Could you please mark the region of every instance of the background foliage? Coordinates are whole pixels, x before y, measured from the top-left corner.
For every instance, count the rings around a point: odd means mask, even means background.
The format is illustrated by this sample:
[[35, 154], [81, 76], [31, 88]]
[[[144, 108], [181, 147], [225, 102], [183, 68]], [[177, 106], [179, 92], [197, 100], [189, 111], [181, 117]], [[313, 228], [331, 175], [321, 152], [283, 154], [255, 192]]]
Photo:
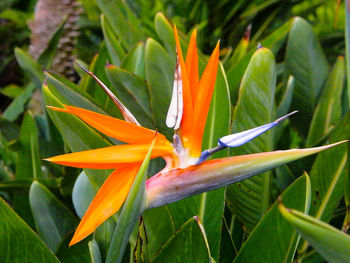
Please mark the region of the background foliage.
[[[144, 126], [158, 130], [171, 139], [171, 132], [164, 122], [170, 99], [175, 63], [175, 47], [172, 26], [173, 22], [180, 29], [183, 48], [187, 48], [189, 34], [194, 28], [198, 28], [198, 42], [201, 50], [199, 66], [202, 70], [217, 40], [221, 39], [221, 67], [219, 71], [203, 144], [210, 148], [220, 136], [258, 126], [296, 109], [300, 112], [276, 129], [229, 153], [234, 155], [281, 149], [310, 147], [348, 139], [350, 134], [350, 89], [346, 87], [350, 74], [347, 70], [349, 46], [344, 33], [349, 34], [349, 15], [344, 2], [315, 0], [309, 1], [256, 0], [252, 1], [210, 1], [190, 0], [118, 1], [96, 0], [67, 1], [56, 27], [41, 34], [48, 38], [37, 58], [29, 54], [34, 35], [28, 27], [39, 12], [35, 1], [5, 0], [0, 3], [0, 95], [1, 99], [0, 136], [0, 262], [105, 262], [118, 216], [114, 216], [97, 229], [94, 235], [69, 249], [68, 244], [74, 230], [109, 171], [81, 170], [58, 166], [41, 160], [47, 157], [66, 152], [102, 147], [120, 143], [102, 135], [74, 117], [46, 111], [44, 105], [58, 106], [68, 104], [117, 117], [122, 117], [109, 99], [89, 76], [78, 69], [72, 73], [72, 58], [88, 67], [120, 98]], [[348, 145], [340, 146], [230, 186], [147, 211], [129, 239], [123, 262], [299, 262], [346, 262], [350, 257], [350, 191]], [[163, 164], [156, 160], [149, 163], [148, 176], [153, 175]], [[267, 48], [256, 51], [258, 43]], [[54, 63], [59, 59], [69, 64]], [[212, 135], [210, 127], [218, 127]]]

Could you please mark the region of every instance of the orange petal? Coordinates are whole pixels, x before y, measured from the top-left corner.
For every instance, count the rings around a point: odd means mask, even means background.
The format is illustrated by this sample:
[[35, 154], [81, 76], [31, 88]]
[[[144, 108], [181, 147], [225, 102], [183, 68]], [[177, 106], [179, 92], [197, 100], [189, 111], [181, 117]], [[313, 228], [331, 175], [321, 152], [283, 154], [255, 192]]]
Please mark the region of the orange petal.
[[[122, 167], [129, 163], [140, 162], [144, 159], [149, 149], [149, 144], [145, 144], [133, 145], [128, 144], [124, 145], [119, 145], [107, 147], [91, 150], [85, 151], [66, 154], [53, 157], [44, 160], [63, 165], [80, 168], [103, 169], [108, 169]], [[152, 152], [151, 158], [162, 156], [168, 156], [173, 154], [173, 150], [172, 146], [155, 145]]]
[[[76, 115], [92, 127], [109, 136], [121, 141], [128, 143], [143, 143], [150, 142], [155, 138], [156, 132], [152, 130], [143, 127], [115, 118], [84, 109], [72, 106], [64, 105], [66, 109], [62, 109], [54, 107], [48, 107], [54, 110], [64, 112], [69, 112]], [[163, 143], [166, 145], [170, 144], [164, 136], [158, 133], [158, 143]]]
[[129, 192], [135, 177], [140, 167], [141, 163], [133, 164], [126, 167], [115, 170], [106, 180], [97, 193], [86, 212], [79, 225], [69, 245], [72, 246], [86, 237], [96, 230], [97, 227], [119, 210], [126, 198]]
[[183, 113], [181, 125], [180, 130], [181, 128], [181, 136], [185, 147], [188, 147], [187, 146], [193, 125], [193, 107], [190, 88], [189, 80], [186, 67], [184, 61], [180, 44], [177, 31], [176, 26], [174, 26], [174, 30], [176, 45], [177, 54], [179, 58], [179, 63], [180, 63], [182, 83], [183, 93]]
[[198, 62], [198, 57], [196, 39], [197, 34], [197, 30], [195, 29], [192, 33], [189, 44], [186, 57], [186, 66], [189, 79], [191, 94], [192, 102], [195, 103], [198, 92], [199, 87], [199, 83]]
[[206, 67], [202, 75], [199, 85], [199, 89], [195, 103], [194, 110], [194, 121], [192, 124], [193, 130], [192, 128], [191, 147], [191, 156], [199, 156], [201, 151], [202, 139], [206, 121], [215, 84], [219, 59], [219, 41], [212, 54]]

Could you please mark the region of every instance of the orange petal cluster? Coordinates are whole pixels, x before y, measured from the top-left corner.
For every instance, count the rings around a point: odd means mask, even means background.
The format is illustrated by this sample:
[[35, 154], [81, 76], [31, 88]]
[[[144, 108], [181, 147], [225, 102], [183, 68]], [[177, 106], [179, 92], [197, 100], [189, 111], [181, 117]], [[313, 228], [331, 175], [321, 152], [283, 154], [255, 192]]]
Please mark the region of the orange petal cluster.
[[92, 233], [101, 224], [120, 209], [129, 192], [135, 177], [152, 141], [156, 136], [156, 141], [152, 153], [151, 158], [162, 156], [166, 158], [173, 155], [173, 148], [170, 142], [161, 134], [149, 129], [115, 118], [109, 116], [96, 113], [85, 109], [64, 105], [65, 108], [47, 107], [53, 110], [75, 115], [95, 129], [111, 137], [126, 143], [126, 144], [113, 146], [91, 150], [66, 154], [44, 159], [53, 163], [80, 168], [105, 169], [111, 169], [116, 168], [106, 180], [94, 198], [79, 225], [70, 243], [71, 246], [80, 241]]
[[[96, 195], [81, 221], [70, 243], [71, 246], [80, 241], [92, 233], [101, 224], [120, 209], [129, 192], [136, 175], [153, 139], [156, 138], [151, 157], [163, 157], [167, 163], [173, 166], [177, 161], [172, 144], [162, 135], [154, 131], [129, 122], [80, 108], [64, 105], [64, 108], [48, 107], [52, 110], [72, 114], [76, 116], [97, 130], [106, 135], [126, 143], [127, 144], [61, 155], [45, 159], [50, 162], [73, 167], [99, 169], [115, 169], [113, 173], [109, 176]], [[180, 134], [184, 147], [190, 150], [190, 156], [199, 157], [201, 152], [201, 144], [207, 116], [215, 83], [219, 58], [219, 42], [214, 50], [200, 80], [198, 70], [198, 57], [196, 43], [196, 29], [192, 34], [185, 61], [184, 61], [176, 27], [175, 31], [175, 38], [181, 73], [184, 109], [180, 129]]]
[[192, 33], [186, 57], [186, 61], [184, 61], [180, 45], [180, 43], [176, 27], [174, 27], [177, 53], [178, 54], [182, 77], [183, 87], [183, 102], [184, 106], [182, 120], [180, 130], [180, 134], [185, 148], [190, 149], [191, 156], [195, 157], [199, 157], [201, 153], [201, 147], [204, 130], [216, 79], [218, 65], [219, 63], [219, 41], [210, 57], [206, 67], [203, 72], [200, 80], [199, 81], [198, 64], [198, 54], [196, 44], [196, 29]]

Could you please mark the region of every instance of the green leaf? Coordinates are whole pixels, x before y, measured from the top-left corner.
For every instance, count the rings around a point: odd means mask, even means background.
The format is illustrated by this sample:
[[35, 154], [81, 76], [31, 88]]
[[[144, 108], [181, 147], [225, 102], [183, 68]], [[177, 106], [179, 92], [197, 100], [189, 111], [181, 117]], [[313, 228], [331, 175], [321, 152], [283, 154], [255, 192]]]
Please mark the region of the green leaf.
[[350, 255], [350, 236], [327, 224], [312, 217], [302, 213], [296, 210], [287, 208], [284, 205], [280, 204], [279, 209], [284, 218], [292, 225], [293, 225], [303, 238], [311, 244], [328, 262], [337, 263], [345, 263], [349, 261]]
[[119, 217], [108, 252], [106, 260], [106, 263], [110, 263], [121, 262], [132, 231], [136, 224], [139, 217], [143, 212], [145, 207], [145, 184], [147, 176], [148, 167], [150, 160], [151, 154], [155, 141], [154, 139], [144, 160], [136, 176]]
[[112, 65], [106, 66], [106, 72], [113, 86], [111, 89], [142, 125], [143, 126], [149, 128], [154, 129], [154, 120], [153, 113], [151, 109], [150, 102], [149, 88], [146, 81], [140, 78], [121, 68]]
[[329, 67], [327, 61], [315, 34], [310, 24], [300, 17], [296, 17], [293, 21], [293, 25], [290, 31], [289, 36], [286, 53], [285, 64], [285, 76], [293, 75], [295, 79], [295, 85], [292, 105], [292, 109], [300, 110], [303, 114], [295, 118], [296, 123], [301, 131], [305, 134], [307, 130], [317, 103], [317, 99], [328, 73]]
[[63, 31], [64, 33], [64, 28], [67, 21], [67, 16], [66, 16], [57, 28], [56, 30], [50, 39], [45, 49], [42, 53], [38, 59], [38, 61], [43, 67], [48, 68], [51, 66], [54, 59], [56, 55], [58, 44], [62, 35]]
[[101, 15], [101, 25], [104, 37], [109, 54], [109, 56], [113, 65], [119, 66], [124, 59], [126, 55], [126, 54], [120, 43], [120, 42], [114, 34], [109, 24], [104, 15]]
[[[276, 67], [273, 54], [267, 48], [260, 48], [255, 53], [252, 58], [244, 75], [240, 90], [238, 101], [234, 113], [234, 119], [232, 133], [238, 132], [256, 127], [272, 121], [275, 116], [274, 107], [274, 97], [276, 77]], [[244, 224], [248, 231], [251, 231], [270, 205], [271, 189], [271, 174], [268, 172], [228, 187], [227, 193], [227, 197], [230, 203], [230, 208], [240, 221]], [[251, 153], [271, 151], [273, 147], [273, 135], [271, 131], [261, 135], [245, 145], [243, 148], [237, 148], [232, 151], [236, 155]]]
[[145, 46], [143, 42], [138, 42], [135, 47], [129, 51], [122, 64], [121, 67], [122, 68], [130, 72], [143, 79], [147, 78], [146, 77], [145, 68]]
[[42, 177], [41, 167], [41, 163], [39, 151], [38, 138], [38, 130], [34, 119], [31, 113], [27, 112], [24, 117], [20, 131], [19, 142], [20, 146], [17, 159], [16, 170], [16, 179], [38, 179]]
[[88, 245], [90, 253], [91, 259], [91, 263], [102, 263], [102, 259], [97, 242], [94, 240], [90, 241], [89, 241]]
[[29, 194], [29, 199], [31, 208], [35, 222], [36, 228], [39, 235], [48, 246], [51, 250], [56, 251], [58, 247], [64, 236], [74, 229], [77, 224], [77, 220], [71, 211], [56, 197], [44, 186], [38, 182], [34, 181], [30, 189]]
[[113, 2], [106, 0], [97, 0], [97, 3], [102, 12], [106, 17], [114, 33], [126, 48], [130, 47], [134, 45], [139, 41], [144, 39], [141, 25], [135, 18], [131, 11], [125, 2], [121, 1], [113, 1]]
[[[261, 220], [242, 247], [234, 261], [234, 263], [245, 262], [261, 262], [262, 259], [268, 263], [292, 262], [297, 246], [299, 238], [294, 228], [288, 222], [284, 220], [278, 209], [278, 205], [276, 201]], [[311, 187], [309, 177], [305, 174], [304, 174], [285, 190], [281, 197], [284, 203], [290, 207], [307, 212], [310, 204]]]
[[[227, 63], [232, 66], [226, 69], [227, 78], [230, 85], [230, 96], [232, 105], [236, 104], [237, 97], [238, 95], [239, 85], [241, 81], [247, 67], [252, 57], [255, 52], [255, 49], [250, 51], [237, 63], [229, 60]], [[270, 49], [276, 54], [279, 49], [281, 45], [284, 41], [292, 25], [292, 20], [290, 20], [277, 29], [259, 43], [263, 46]]]
[[35, 83], [37, 87], [40, 87], [43, 82], [45, 78], [40, 64], [32, 59], [26, 52], [19, 48], [15, 48], [14, 50], [17, 61], [21, 67], [24, 71], [24, 72], [28, 73], [31, 79]]
[[17, 84], [11, 84], [4, 87], [2, 87], [0, 91], [1, 93], [2, 94], [10, 98], [14, 99], [23, 92], [24, 88], [24, 87], [16, 85]]
[[152, 258], [168, 239], [175, 233], [176, 229], [174, 225], [172, 216], [167, 206], [163, 206], [145, 211], [143, 215], [144, 223], [146, 231], [146, 234], [148, 238], [147, 251], [148, 257]]
[[177, 232], [173, 234], [156, 255], [151, 260], [152, 263], [165, 262], [173, 263], [178, 262], [210, 262], [210, 256], [207, 249], [205, 240], [204, 238], [198, 222], [194, 218], [190, 218], [186, 223], [181, 226]]
[[174, 31], [172, 26], [162, 12], [158, 12], [155, 17], [154, 20], [155, 29], [165, 48], [170, 56], [171, 57], [175, 57], [175, 53], [176, 47], [175, 42]]
[[[312, 189], [312, 205], [310, 209], [310, 215], [315, 217], [317, 219], [327, 222], [331, 220], [334, 211], [344, 194], [345, 174], [344, 175], [346, 166], [348, 145], [346, 144], [339, 146], [336, 150], [331, 149], [318, 155], [312, 167], [310, 174]], [[330, 142], [338, 141], [350, 138], [350, 113], [348, 113], [336, 126], [330, 136]], [[308, 245], [305, 241], [301, 250], [301, 251], [305, 252]]]
[[85, 213], [90, 204], [97, 192], [90, 182], [84, 171], [82, 171], [75, 182], [72, 193], [72, 200], [74, 207], [75, 211], [79, 217], [81, 219]]
[[28, 226], [6, 203], [1, 197], [0, 199], [0, 257], [4, 262], [23, 263], [29, 262], [44, 263], [59, 263], [59, 261], [52, 252]]
[[295, 80], [293, 76], [291, 75], [289, 75], [287, 83], [286, 88], [277, 108], [276, 113], [277, 111], [277, 116], [283, 116], [287, 114], [290, 110], [291, 103], [292, 101], [294, 88], [295, 84]]
[[[350, 8], [347, 7], [349, 6], [346, 6], [345, 11], [345, 44], [346, 62], [346, 79], [349, 80], [350, 78]], [[350, 81], [347, 81], [347, 93], [348, 105], [350, 105]]]
[[166, 127], [165, 121], [171, 97], [173, 80], [173, 75], [175, 67], [175, 61], [171, 61], [169, 55], [159, 43], [152, 39], [148, 39], [146, 43], [145, 54], [146, 74], [148, 82], [150, 87], [150, 101], [152, 110], [153, 110], [157, 126], [160, 132], [165, 135], [170, 139], [172, 135], [171, 130]]
[[1, 116], [5, 119], [9, 121], [13, 121], [17, 119], [20, 114], [22, 114], [26, 107], [26, 105], [30, 99], [32, 95], [35, 90], [35, 86], [31, 83], [16, 97], [6, 109]]
[[309, 146], [315, 145], [318, 141], [326, 136], [329, 132], [332, 127], [333, 123], [335, 123], [340, 119], [341, 115], [341, 96], [343, 88], [344, 78], [344, 70], [345, 72], [344, 63], [344, 59], [341, 55], [336, 62], [330, 74], [323, 90], [315, 111], [311, 122], [306, 144]]
[[88, 246], [88, 241], [84, 240], [75, 245], [71, 247], [69, 247], [69, 243], [72, 237], [73, 237], [73, 233], [70, 233], [72, 234], [67, 235], [60, 244], [57, 250], [56, 255], [62, 263], [74, 263], [89, 262], [90, 258]]
[[[112, 145], [98, 133], [76, 117], [70, 114], [58, 112], [48, 109], [48, 112], [55, 125], [60, 132], [64, 141], [69, 147], [73, 152], [86, 150], [105, 147]], [[85, 169], [85, 171], [90, 180], [93, 186], [97, 189], [103, 182], [106, 177], [110, 172], [110, 170], [97, 170]], [[48, 85], [43, 85], [43, 95], [46, 106], [47, 105], [58, 107], [63, 107], [62, 102], [54, 95], [52, 91], [52, 87], [46, 86]], [[92, 104], [86, 104], [88, 105], [92, 106]]]

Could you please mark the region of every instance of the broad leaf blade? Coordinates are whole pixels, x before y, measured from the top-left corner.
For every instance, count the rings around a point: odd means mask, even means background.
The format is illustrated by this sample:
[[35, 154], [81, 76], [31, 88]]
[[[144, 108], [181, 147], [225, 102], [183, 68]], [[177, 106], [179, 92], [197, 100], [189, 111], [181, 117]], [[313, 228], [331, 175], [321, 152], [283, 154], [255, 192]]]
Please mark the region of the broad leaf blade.
[[59, 263], [59, 261], [52, 252], [28, 226], [5, 202], [1, 197], [0, 199], [0, 257], [4, 262], [23, 263], [37, 262], [38, 263]]
[[117, 66], [119, 66], [124, 59], [126, 55], [126, 54], [119, 41], [114, 34], [109, 24], [104, 15], [102, 15], [101, 18], [101, 24], [103, 32], [104, 37], [111, 61], [111, 63]]
[[30, 189], [29, 194], [29, 199], [31, 208], [35, 222], [37, 231], [39, 235], [53, 251], [56, 251], [58, 247], [64, 236], [74, 229], [77, 224], [77, 220], [71, 211], [44, 186], [38, 182], [34, 181]]
[[[267, 48], [259, 48], [252, 58], [243, 78], [243, 81], [241, 85], [239, 98], [235, 109], [232, 133], [240, 132], [272, 121], [275, 115], [274, 108], [274, 98], [276, 75], [276, 67], [273, 55]], [[269, 172], [228, 187], [227, 196], [231, 205], [230, 208], [237, 217], [246, 227], [250, 232], [270, 205], [270, 198], [271, 176]], [[248, 153], [264, 152], [272, 150], [273, 144], [273, 139], [271, 131], [261, 135], [245, 145], [243, 148], [237, 148], [232, 151], [236, 155]]]
[[181, 226], [179, 230], [175, 233], [169, 239], [158, 253], [151, 261], [155, 263], [166, 262], [172, 263], [193, 262], [210, 262], [210, 260], [206, 245], [201, 231], [198, 222], [194, 218], [190, 218], [185, 224]]
[[309, 146], [315, 145], [318, 141], [326, 136], [331, 128], [332, 124], [337, 122], [341, 115], [341, 96], [343, 88], [344, 78], [344, 70], [345, 72], [344, 63], [344, 59], [341, 55], [336, 62], [330, 74], [323, 90], [315, 111], [311, 122], [306, 144]]
[[145, 56], [146, 72], [147, 80], [149, 84], [150, 88], [150, 101], [152, 109], [154, 113], [156, 124], [160, 132], [165, 135], [169, 138], [171, 138], [171, 131], [166, 126], [165, 122], [170, 101], [172, 89], [175, 61], [171, 61], [169, 55], [159, 43], [152, 39], [148, 39], [146, 43]]
[[39, 151], [38, 138], [38, 130], [34, 119], [31, 113], [27, 112], [24, 117], [21, 128], [20, 133], [19, 139], [20, 147], [17, 160], [16, 168], [16, 179], [38, 179], [42, 177], [41, 167], [41, 163]]
[[[245, 71], [255, 51], [256, 50], [251, 50], [237, 63], [228, 61], [228, 65], [233, 65], [227, 69], [226, 68], [228, 82], [230, 85], [230, 96], [232, 105], [234, 105], [236, 102], [238, 94], [239, 86]], [[276, 53], [286, 38], [289, 31], [292, 25], [292, 20], [290, 20], [277, 29], [272, 33], [260, 42], [262, 46], [269, 48]]]
[[319, 43], [310, 24], [300, 17], [296, 17], [293, 21], [293, 25], [290, 31], [286, 53], [285, 66], [285, 76], [293, 75], [295, 79], [295, 87], [293, 96], [292, 109], [303, 111], [303, 114], [297, 118], [296, 123], [302, 132], [305, 134], [308, 128], [312, 115], [317, 103], [317, 99], [328, 73], [329, 66]]
[[[244, 262], [259, 263], [263, 259], [267, 262], [274, 263], [287, 262], [291, 262], [295, 253], [298, 241], [298, 235], [293, 227], [287, 222], [283, 218], [279, 212], [277, 201], [274, 204], [265, 215], [244, 244], [234, 261], [234, 263]], [[293, 208], [307, 212], [309, 206], [311, 190], [310, 181], [306, 174], [299, 178], [290, 186], [285, 190], [281, 197], [284, 203]]]
[[289, 223], [294, 226], [304, 239], [305, 239], [326, 259], [330, 262], [339, 263], [344, 263], [349, 261], [350, 255], [350, 236], [327, 224], [312, 217], [302, 213], [296, 210], [287, 208], [282, 203], [279, 207], [280, 212]]

